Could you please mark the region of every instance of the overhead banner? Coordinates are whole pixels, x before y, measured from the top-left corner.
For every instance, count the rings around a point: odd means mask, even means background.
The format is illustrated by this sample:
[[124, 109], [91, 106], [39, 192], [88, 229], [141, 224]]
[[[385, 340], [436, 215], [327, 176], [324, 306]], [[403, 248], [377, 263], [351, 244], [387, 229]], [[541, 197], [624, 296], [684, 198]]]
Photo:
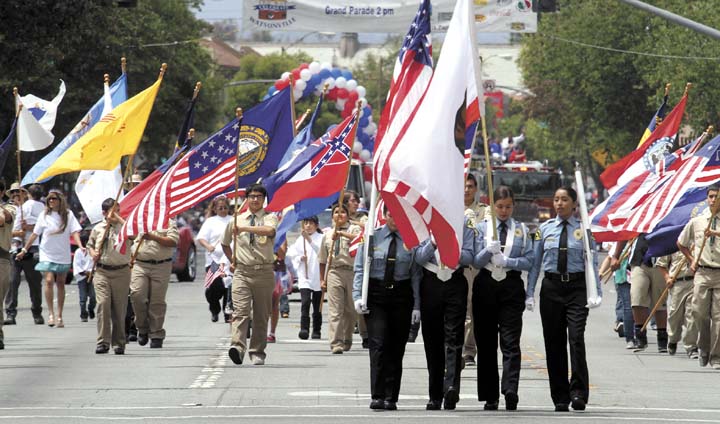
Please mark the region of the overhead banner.
[[[243, 5], [243, 30], [351, 32], [366, 33], [405, 33], [418, 10], [419, 1], [347, 0], [244, 0]], [[522, 33], [537, 32], [537, 16], [532, 10], [532, 0], [474, 0], [476, 28], [477, 32], [509, 32]], [[432, 27], [433, 32], [443, 32], [447, 30], [456, 0], [437, 0], [433, 2]]]

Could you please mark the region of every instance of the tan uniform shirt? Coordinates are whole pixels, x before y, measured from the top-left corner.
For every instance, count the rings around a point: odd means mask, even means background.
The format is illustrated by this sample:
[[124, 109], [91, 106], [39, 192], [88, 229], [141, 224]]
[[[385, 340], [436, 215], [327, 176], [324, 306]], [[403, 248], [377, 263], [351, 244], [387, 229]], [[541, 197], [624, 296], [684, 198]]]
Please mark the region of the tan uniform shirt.
[[368, 220], [368, 216], [367, 215], [363, 215], [358, 213], [352, 217], [350, 217], [351, 224], [360, 225], [358, 226], [364, 227]]
[[474, 201], [470, 206], [465, 209], [464, 216], [469, 220], [473, 228], [477, 224], [483, 220], [488, 213], [487, 209], [487, 205]]
[[[129, 264], [131, 252], [130, 245], [130, 240], [125, 242], [129, 245], [126, 249], [126, 253], [122, 254], [113, 247], [117, 241], [121, 225], [118, 224], [110, 226], [108, 233], [108, 237], [102, 245], [102, 253], [98, 262], [103, 265], [116, 266]], [[87, 245], [87, 247], [91, 248], [96, 251], [100, 244], [107, 225], [107, 221], [103, 220], [92, 229]]]
[[[684, 228], [679, 236], [678, 241], [681, 245], [688, 248], [694, 244], [693, 255], [695, 258], [703, 242], [705, 229], [707, 228], [711, 218], [709, 209], [701, 215], [692, 219]], [[699, 261], [699, 265], [709, 267], [720, 268], [720, 237], [708, 237], [706, 243]], [[711, 229], [720, 230], [720, 218], [717, 214], [713, 219], [715, 225], [711, 226]]]
[[[234, 252], [237, 264], [247, 266], [270, 264], [274, 263], [274, 254], [273, 249], [274, 241], [274, 237], [261, 236], [253, 234], [251, 239], [251, 233], [243, 232], [237, 235], [237, 248]], [[255, 213], [255, 217], [254, 226], [267, 226], [277, 230], [278, 223], [278, 219], [276, 215], [267, 212], [262, 209]], [[233, 247], [233, 234], [234, 220], [231, 220], [227, 226], [222, 241], [222, 245]], [[253, 215], [249, 210], [237, 216], [237, 224], [239, 227], [246, 226], [251, 226], [251, 216]]]
[[689, 272], [689, 265], [685, 259], [684, 255], [680, 252], [673, 253], [675, 254], [664, 256], [659, 258], [656, 263], [656, 267], [662, 267], [668, 269], [669, 276], [673, 276], [682, 262], [683, 267], [681, 272], [676, 276], [677, 279], [681, 279], [685, 277], [691, 277], [694, 275]]
[[[136, 259], [149, 261], [148, 260], [160, 261], [172, 258], [175, 248], [176, 247], [166, 247], [155, 241], [146, 239], [140, 244], [140, 239], [138, 238], [133, 245], [133, 253], [140, 247], [140, 249], [136, 257]], [[174, 220], [169, 221], [168, 229], [161, 231], [157, 231], [151, 232], [151, 234], [163, 237], [168, 237], [177, 243], [179, 240], [179, 232], [176, 224]]]
[[0, 227], [0, 248], [5, 251], [9, 251], [11, 246], [13, 223], [16, 218], [17, 212], [16, 208], [9, 204], [5, 204], [0, 206], [3, 211], [7, 211], [12, 217], [12, 219], [5, 222], [5, 224]]
[[[351, 257], [349, 253], [350, 239], [341, 236], [337, 238], [340, 240], [339, 252], [334, 252], [331, 266], [332, 268], [341, 267], [352, 267], [354, 264], [355, 258]], [[328, 258], [335, 245], [332, 239], [332, 230], [329, 230], [324, 233], [321, 245], [318, 259], [320, 264], [327, 264]], [[347, 232], [356, 235], [360, 233], [361, 229], [359, 226], [346, 223], [345, 225], [338, 228], [338, 231]]]

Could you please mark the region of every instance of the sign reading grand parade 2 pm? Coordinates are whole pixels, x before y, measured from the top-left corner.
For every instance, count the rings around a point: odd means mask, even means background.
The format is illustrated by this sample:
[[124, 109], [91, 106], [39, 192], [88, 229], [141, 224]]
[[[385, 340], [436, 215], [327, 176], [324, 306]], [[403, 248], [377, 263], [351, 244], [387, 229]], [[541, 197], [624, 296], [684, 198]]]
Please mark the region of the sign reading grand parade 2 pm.
[[[376, 32], [389, 33], [404, 33], [416, 14], [419, 4], [417, 0], [388, 1], [384, 0], [244, 0], [243, 5], [243, 17], [244, 29], [257, 30], [351, 32], [372, 33]], [[537, 16], [532, 10], [532, 0], [473, 0], [476, 26], [478, 32], [505, 32], [526, 33], [537, 32]], [[446, 31], [453, 13], [455, 0], [433, 0], [432, 30], [436, 32]]]

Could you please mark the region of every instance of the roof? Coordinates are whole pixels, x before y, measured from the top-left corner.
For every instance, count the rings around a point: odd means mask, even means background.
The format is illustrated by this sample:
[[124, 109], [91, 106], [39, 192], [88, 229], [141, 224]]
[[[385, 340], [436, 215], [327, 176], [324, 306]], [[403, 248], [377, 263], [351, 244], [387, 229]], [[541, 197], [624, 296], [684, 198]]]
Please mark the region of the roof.
[[237, 50], [227, 43], [216, 37], [204, 38], [199, 43], [209, 51], [214, 62], [220, 66], [223, 67], [235, 69], [239, 69], [241, 58], [247, 55], [259, 55], [259, 53], [253, 49], [247, 46], [242, 46]]

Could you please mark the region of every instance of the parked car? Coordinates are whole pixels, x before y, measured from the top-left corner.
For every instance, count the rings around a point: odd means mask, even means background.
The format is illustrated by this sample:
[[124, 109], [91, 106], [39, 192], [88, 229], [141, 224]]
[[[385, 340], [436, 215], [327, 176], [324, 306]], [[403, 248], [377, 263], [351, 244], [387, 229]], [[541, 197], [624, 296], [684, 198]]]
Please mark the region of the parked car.
[[194, 235], [190, 226], [181, 226], [178, 223], [179, 239], [177, 247], [173, 256], [172, 272], [176, 275], [177, 279], [182, 282], [187, 281], [194, 281], [197, 275], [197, 264], [196, 247], [194, 239]]

